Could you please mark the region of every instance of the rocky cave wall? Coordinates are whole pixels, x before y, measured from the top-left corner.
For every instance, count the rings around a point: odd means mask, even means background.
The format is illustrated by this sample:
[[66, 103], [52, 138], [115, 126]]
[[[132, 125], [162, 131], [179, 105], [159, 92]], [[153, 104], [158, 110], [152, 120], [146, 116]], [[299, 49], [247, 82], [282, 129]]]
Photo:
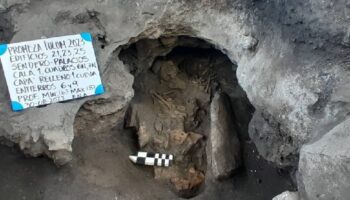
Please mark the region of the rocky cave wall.
[[[1, 75], [0, 111], [1, 127], [0, 137], [18, 144], [25, 152], [34, 156], [44, 154], [50, 157], [59, 165], [69, 162], [71, 151], [71, 144], [74, 137], [73, 124], [76, 112], [85, 101], [100, 98], [105, 99], [103, 108], [97, 111], [104, 115], [111, 114], [125, 107], [135, 94], [132, 88], [133, 78], [126, 66], [119, 60], [118, 55], [121, 45], [129, 44], [144, 38], [157, 38], [163, 36], [186, 35], [203, 39], [213, 44], [238, 65], [237, 76], [239, 82], [256, 110], [250, 123], [249, 132], [261, 155], [268, 160], [280, 165], [298, 165], [299, 154], [301, 158], [299, 166], [299, 190], [302, 196], [309, 199], [326, 199], [335, 198], [342, 199], [346, 193], [344, 187], [349, 184], [349, 179], [339, 180], [335, 178], [334, 174], [346, 175], [349, 170], [348, 160], [349, 146], [342, 143], [350, 138], [347, 132], [349, 107], [350, 23], [350, 3], [346, 0], [319, 1], [315, 0], [273, 1], [269, 0], [165, 1], [119, 1], [101, 0], [97, 1], [1, 0], [0, 5], [0, 41], [16, 42], [88, 31], [95, 37], [94, 45], [102, 77], [107, 93], [99, 97], [91, 97], [71, 102], [54, 104], [38, 109], [30, 109], [17, 113], [12, 112], [9, 105], [9, 97], [2, 70]], [[326, 171], [322, 177], [339, 183], [339, 187], [327, 187], [327, 182], [319, 183], [320, 188], [310, 186], [320, 179], [315, 177], [321, 169]], [[334, 162], [322, 162], [325, 158]], [[319, 143], [324, 148], [315, 148]]]

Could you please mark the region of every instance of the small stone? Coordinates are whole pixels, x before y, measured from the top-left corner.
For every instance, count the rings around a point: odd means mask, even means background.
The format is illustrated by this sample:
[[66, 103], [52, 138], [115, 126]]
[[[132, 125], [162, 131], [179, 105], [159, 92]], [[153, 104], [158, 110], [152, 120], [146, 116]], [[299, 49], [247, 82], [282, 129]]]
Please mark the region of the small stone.
[[253, 51], [255, 50], [258, 43], [258, 40], [251, 36], [245, 36], [242, 42], [242, 48], [248, 50]]
[[349, 28], [343, 38], [342, 44], [345, 46], [349, 47], [350, 45], [350, 28]]
[[299, 193], [295, 192], [286, 191], [277, 196], [272, 199], [273, 200], [299, 200], [298, 194]]
[[0, 13], [2, 13], [6, 11], [7, 10], [4, 5], [0, 4]]

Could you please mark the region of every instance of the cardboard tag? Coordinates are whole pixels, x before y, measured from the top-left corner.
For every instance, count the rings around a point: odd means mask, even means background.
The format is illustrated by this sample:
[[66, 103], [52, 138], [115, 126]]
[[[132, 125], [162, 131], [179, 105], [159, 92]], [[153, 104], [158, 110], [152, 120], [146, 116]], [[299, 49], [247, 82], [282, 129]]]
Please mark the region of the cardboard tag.
[[104, 88], [102, 84], [92, 43], [92, 37], [89, 33], [85, 32], [80, 34], [36, 40], [24, 42], [0, 45], [0, 57], [2, 64], [11, 100], [12, 110], [19, 111], [29, 107], [33, 107], [80, 98], [92, 95], [98, 95], [104, 93]]

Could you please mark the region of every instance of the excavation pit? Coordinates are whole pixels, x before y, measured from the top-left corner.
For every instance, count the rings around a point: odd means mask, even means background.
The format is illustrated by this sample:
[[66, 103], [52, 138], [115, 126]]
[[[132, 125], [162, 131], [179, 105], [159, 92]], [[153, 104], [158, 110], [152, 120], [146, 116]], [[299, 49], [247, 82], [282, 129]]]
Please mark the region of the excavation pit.
[[[123, 199], [177, 199], [176, 195], [182, 197], [198, 199], [240, 199], [245, 200], [270, 199], [283, 191], [296, 189], [290, 177], [290, 169], [281, 169], [263, 159], [257, 152], [254, 144], [248, 137], [247, 130], [253, 109], [236, 79], [236, 65], [225, 55], [208, 42], [197, 38], [181, 36], [177, 37], [140, 40], [116, 50], [116, 69], [127, 67], [134, 77], [134, 87], [135, 95], [129, 105], [129, 111], [125, 113], [126, 108], [116, 111], [110, 108], [119, 99], [101, 98], [86, 102], [75, 116], [73, 150], [73, 159], [69, 164], [58, 169], [46, 158], [25, 158], [20, 151], [0, 146], [0, 164], [0, 175], [2, 179], [0, 193], [7, 199], [20, 199], [25, 196], [29, 199], [57, 199], [58, 196], [67, 199], [112, 199], [116, 197]], [[239, 167], [231, 171], [233, 164], [220, 166], [231, 166], [230, 170], [212, 170], [213, 156], [218, 161], [227, 159], [218, 156], [233, 156], [231, 147], [218, 154], [213, 153], [212, 148], [226, 143], [213, 143], [213, 117], [216, 116], [220, 119], [228, 119], [215, 113], [221, 104], [229, 117], [225, 126], [233, 125], [239, 141], [241, 159]], [[173, 168], [157, 168], [133, 165], [127, 157], [139, 150], [156, 151], [175, 153], [178, 159]], [[137, 119], [132, 121], [133, 112], [138, 110], [141, 118], [153, 131], [147, 144], [141, 146]], [[175, 72], [176, 76], [171, 73], [163, 73], [154, 66], [166, 63], [177, 66], [167, 66], [163, 72]], [[179, 78], [186, 83], [185, 89], [177, 80], [174, 85], [168, 78]], [[174, 118], [176, 123], [164, 123]], [[178, 117], [182, 112], [186, 114], [184, 118]], [[185, 101], [189, 98], [196, 99], [196, 101]], [[167, 93], [170, 86], [173, 91]], [[168, 141], [168, 146], [161, 145]], [[125, 67], [118, 59], [124, 61]], [[225, 138], [229, 136], [218, 134]]]
[[183, 36], [178, 37], [164, 37], [152, 40], [144, 39], [123, 48], [119, 57], [131, 70], [135, 77], [134, 86], [135, 96], [131, 103], [126, 116], [126, 128], [132, 128], [136, 130], [140, 150], [151, 152], [162, 152], [175, 155], [175, 161], [172, 167], [166, 168], [154, 167], [154, 174], [155, 179], [167, 182], [176, 194], [182, 197], [188, 198], [196, 195], [204, 189], [206, 180], [229, 178], [242, 165], [240, 140], [248, 139], [247, 130], [248, 123], [254, 110], [244, 92], [239, 85], [235, 74], [237, 66], [231, 62], [229, 58], [204, 40]]

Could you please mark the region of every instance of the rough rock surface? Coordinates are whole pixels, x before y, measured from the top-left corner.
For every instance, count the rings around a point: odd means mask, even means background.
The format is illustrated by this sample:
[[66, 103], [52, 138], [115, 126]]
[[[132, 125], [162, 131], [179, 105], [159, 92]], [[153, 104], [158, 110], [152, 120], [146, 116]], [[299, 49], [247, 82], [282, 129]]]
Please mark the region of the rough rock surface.
[[[12, 112], [9, 103], [9, 96], [4, 76], [1, 69], [0, 104], [0, 122], [1, 126], [0, 139], [6, 143], [11, 142], [19, 144], [20, 148], [29, 155], [36, 156], [44, 154], [52, 158], [56, 164], [61, 165], [67, 163], [71, 158], [71, 145], [74, 137], [73, 126], [76, 113], [84, 102], [95, 99], [105, 99], [103, 108], [96, 112], [106, 115], [113, 113], [121, 109], [130, 101], [133, 96], [133, 92], [132, 87], [133, 77], [116, 57], [115, 49], [106, 50], [104, 51], [109, 52], [102, 56], [100, 48], [95, 48], [96, 53], [100, 64], [100, 71], [108, 93], [98, 97], [90, 97], [65, 103], [59, 103], [50, 105], [40, 108], [32, 108], [16, 113]], [[63, 11], [59, 8], [64, 5], [57, 5], [56, 3], [23, 1], [5, 1], [0, 3], [3, 6], [7, 9], [5, 13], [1, 14], [6, 18], [0, 18], [0, 31], [1, 41], [10, 42], [16, 42], [40, 38], [44, 36], [48, 37], [76, 33], [86, 30], [91, 31], [97, 41], [94, 42], [94, 47], [98, 46], [102, 43], [99, 39], [99, 35], [105, 35], [104, 31], [95, 15], [96, 13], [83, 10], [77, 11], [71, 17], [71, 11]], [[33, 14], [42, 6], [50, 12], [55, 13], [55, 18], [48, 21], [44, 14], [37, 15]], [[13, 30], [17, 34], [7, 35], [12, 32], [7, 28], [13, 26], [22, 30]], [[32, 24], [36, 24], [39, 26], [33, 29]]]
[[234, 120], [232, 116], [232, 110], [229, 99], [226, 94], [216, 93], [213, 98], [211, 103], [210, 110], [210, 124], [211, 122], [210, 130], [211, 156], [211, 169], [215, 178], [220, 179], [229, 177], [240, 165], [241, 161], [241, 156], [240, 145], [238, 137], [237, 129], [234, 125]]
[[314, 200], [324, 200], [328, 199], [345, 200], [350, 198], [350, 178], [349, 174], [350, 170], [350, 137], [349, 133], [350, 127], [350, 119], [347, 120], [336, 126], [319, 140], [311, 144], [305, 145], [301, 150], [299, 168], [299, 184], [298, 182], [299, 191], [303, 199]]
[[299, 200], [298, 194], [299, 193], [295, 192], [286, 191], [277, 196], [272, 199], [273, 200]]
[[282, 164], [297, 164], [297, 155], [300, 148], [303, 144], [324, 134], [344, 119], [349, 111], [347, 100], [336, 100], [336, 93], [347, 84], [348, 68], [346, 52], [350, 51], [342, 44], [347, 32], [349, 21], [349, 7], [343, 6], [350, 3], [346, 1], [292, 1], [288, 2], [270, 3], [273, 8], [279, 10], [268, 15], [266, 7], [255, 10], [256, 14], [266, 18], [270, 18], [271, 23], [264, 22], [266, 28], [270, 27], [272, 31], [266, 35], [265, 39], [261, 40], [262, 33], [257, 37], [259, 41], [254, 59], [248, 60], [239, 66], [237, 75], [240, 82], [247, 93], [249, 98], [256, 109], [251, 125], [250, 133], [260, 152], [265, 157], [272, 161]]
[[[254, 117], [250, 124], [250, 134], [260, 153], [269, 160], [282, 165], [297, 164], [297, 156], [302, 145], [325, 134], [347, 117], [350, 110], [348, 98], [345, 98], [349, 87], [349, 41], [350, 3], [346, 0], [317, 1], [313, 0], [275, 1], [263, 0], [258, 1], [226, 0], [208, 1], [204, 0], [188, 1], [143, 1], [79, 0], [75, 1], [1, 0], [0, 36], [2, 41], [14, 42], [61, 35], [90, 31], [96, 40], [94, 44], [103, 80], [107, 87], [107, 93], [99, 98], [104, 98], [109, 103], [101, 112], [105, 114], [116, 111], [126, 105], [133, 95], [132, 84], [133, 78], [116, 56], [119, 46], [143, 38], [156, 38], [160, 36], [187, 35], [201, 38], [209, 41], [229, 56], [231, 60], [238, 64], [237, 75], [239, 81], [256, 110]], [[68, 160], [60, 155], [69, 153], [73, 136], [72, 127], [75, 113], [84, 102], [95, 98], [88, 98], [63, 104], [50, 105], [39, 109], [30, 109], [16, 114], [10, 110], [8, 94], [3, 74], [1, 74], [0, 102], [1, 114], [1, 136], [18, 144], [31, 155], [46, 154], [64, 163]], [[171, 43], [170, 39], [163, 44]]]

